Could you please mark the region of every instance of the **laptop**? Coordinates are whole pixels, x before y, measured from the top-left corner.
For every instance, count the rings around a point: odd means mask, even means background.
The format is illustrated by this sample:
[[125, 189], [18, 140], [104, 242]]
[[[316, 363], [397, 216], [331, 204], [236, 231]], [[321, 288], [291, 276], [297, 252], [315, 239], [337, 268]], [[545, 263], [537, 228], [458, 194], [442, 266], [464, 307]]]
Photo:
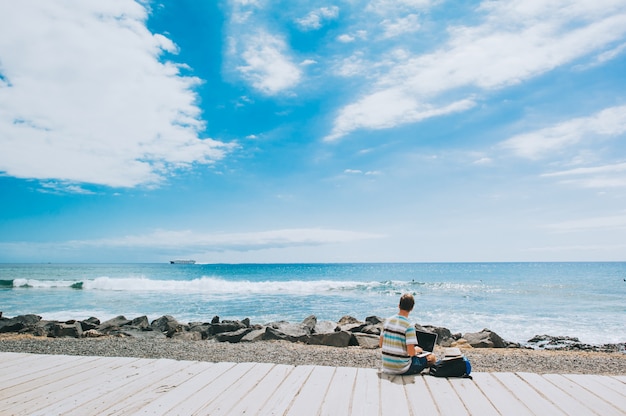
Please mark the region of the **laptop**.
[[419, 348], [420, 347], [424, 351], [416, 356], [423, 357], [429, 354], [433, 353], [436, 343], [438, 335], [435, 333], [433, 333], [417, 330], [416, 333]]

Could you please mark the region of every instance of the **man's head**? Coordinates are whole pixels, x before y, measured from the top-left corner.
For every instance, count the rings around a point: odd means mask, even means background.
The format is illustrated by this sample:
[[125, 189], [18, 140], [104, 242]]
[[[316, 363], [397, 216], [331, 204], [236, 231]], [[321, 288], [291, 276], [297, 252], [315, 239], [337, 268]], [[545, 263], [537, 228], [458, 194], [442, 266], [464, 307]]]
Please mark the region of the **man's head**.
[[410, 312], [413, 308], [415, 303], [413, 295], [409, 294], [410, 293], [406, 293], [401, 296], [399, 304], [399, 308], [404, 311]]

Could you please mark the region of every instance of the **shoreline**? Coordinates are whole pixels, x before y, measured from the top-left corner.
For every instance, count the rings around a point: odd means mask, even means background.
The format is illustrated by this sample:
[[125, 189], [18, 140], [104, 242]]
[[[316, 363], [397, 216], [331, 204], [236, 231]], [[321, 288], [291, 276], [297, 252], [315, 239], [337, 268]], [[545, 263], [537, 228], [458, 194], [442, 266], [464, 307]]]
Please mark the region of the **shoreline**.
[[[380, 369], [380, 350], [356, 347], [332, 347], [276, 340], [256, 342], [237, 343], [219, 342], [213, 340], [197, 341], [174, 339], [142, 339], [123, 337], [81, 338], [83, 339], [37, 337], [29, 335], [0, 334], [0, 351], [40, 354], [124, 357], [220, 362], [260, 362], [278, 364], [373, 368]], [[512, 348], [462, 348], [463, 353], [471, 360], [473, 372], [527, 372], [541, 374], [571, 374], [626, 375], [626, 354], [618, 352], [539, 350]], [[443, 357], [443, 348], [437, 347], [434, 353], [439, 357]]]

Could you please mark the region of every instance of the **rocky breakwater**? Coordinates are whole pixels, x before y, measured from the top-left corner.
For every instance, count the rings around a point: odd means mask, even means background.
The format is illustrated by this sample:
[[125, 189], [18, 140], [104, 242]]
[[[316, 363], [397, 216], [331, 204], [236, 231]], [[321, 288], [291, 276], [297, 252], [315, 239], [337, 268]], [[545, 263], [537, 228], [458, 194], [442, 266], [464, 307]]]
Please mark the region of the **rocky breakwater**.
[[[334, 347], [356, 346], [368, 349], [378, 348], [379, 336], [383, 327], [383, 319], [372, 315], [363, 321], [347, 315], [338, 321], [318, 321], [315, 316], [310, 316], [299, 323], [281, 321], [264, 324], [251, 324], [249, 319], [237, 320], [222, 320], [216, 316], [209, 322], [197, 322], [181, 323], [168, 314], [150, 322], [146, 316], [131, 319], [121, 316], [102, 322], [98, 318], [92, 317], [81, 321], [77, 320], [62, 321], [44, 320], [38, 315], [22, 315], [11, 318], [4, 318], [0, 313], [0, 333], [28, 334], [39, 337], [64, 338], [127, 337], [143, 339], [166, 338], [194, 341], [210, 340], [233, 343], [272, 340], [280, 340], [311, 345], [322, 345]], [[624, 351], [624, 344], [610, 344], [602, 346], [590, 346], [579, 342], [574, 338], [563, 337], [537, 336], [524, 345], [503, 340], [499, 335], [488, 329], [473, 333], [453, 333], [447, 328], [428, 325], [416, 325], [417, 329], [438, 334], [438, 345], [445, 347], [478, 348], [518, 348], [617, 351]]]

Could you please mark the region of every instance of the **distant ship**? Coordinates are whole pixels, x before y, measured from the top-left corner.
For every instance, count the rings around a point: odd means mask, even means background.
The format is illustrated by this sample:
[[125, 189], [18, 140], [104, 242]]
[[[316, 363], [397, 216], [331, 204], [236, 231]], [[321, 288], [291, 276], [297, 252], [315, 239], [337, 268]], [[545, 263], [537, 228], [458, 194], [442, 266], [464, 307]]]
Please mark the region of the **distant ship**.
[[197, 262], [194, 260], [170, 260], [170, 264], [194, 264]]

